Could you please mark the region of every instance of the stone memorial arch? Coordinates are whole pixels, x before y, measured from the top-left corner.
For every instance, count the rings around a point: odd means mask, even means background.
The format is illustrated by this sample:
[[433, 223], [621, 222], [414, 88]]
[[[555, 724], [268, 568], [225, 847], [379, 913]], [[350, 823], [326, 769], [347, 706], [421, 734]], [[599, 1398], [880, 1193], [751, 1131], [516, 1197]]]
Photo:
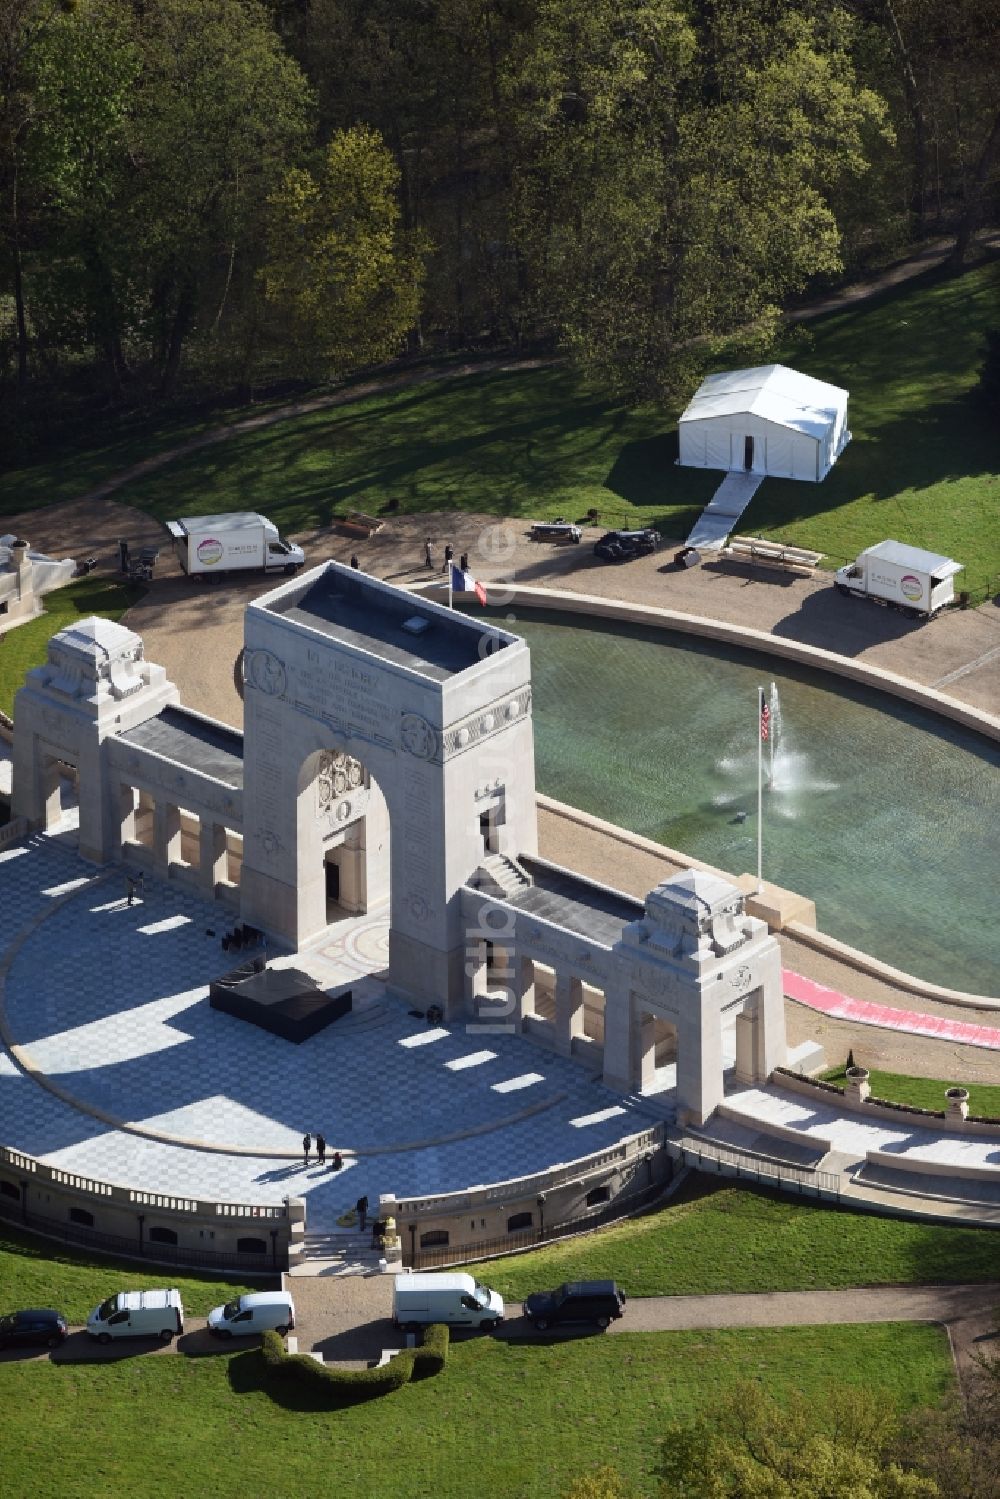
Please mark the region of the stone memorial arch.
[[466, 617], [332, 562], [256, 600], [246, 611], [244, 661], [244, 842], [240, 900], [243, 919], [299, 946], [321, 934], [329, 922], [332, 889], [343, 912], [375, 911], [389, 904], [389, 982], [419, 1001], [443, 1003], [452, 1014], [463, 1005], [465, 944], [460, 891], [484, 860], [537, 851], [529, 652], [523, 640], [484, 621]]
[[656, 1024], [672, 1026], [676, 1044], [677, 1113], [681, 1122], [703, 1123], [724, 1099], [725, 1033], [734, 1030], [735, 1076], [744, 1083], [763, 1082], [787, 1057], [780, 947], [763, 922], [745, 914], [743, 892], [709, 871], [692, 870], [671, 877], [646, 896], [643, 918], [624, 927], [615, 951], [617, 973], [606, 994], [604, 1076], [608, 1085], [641, 1092], [651, 1082], [655, 1069]]

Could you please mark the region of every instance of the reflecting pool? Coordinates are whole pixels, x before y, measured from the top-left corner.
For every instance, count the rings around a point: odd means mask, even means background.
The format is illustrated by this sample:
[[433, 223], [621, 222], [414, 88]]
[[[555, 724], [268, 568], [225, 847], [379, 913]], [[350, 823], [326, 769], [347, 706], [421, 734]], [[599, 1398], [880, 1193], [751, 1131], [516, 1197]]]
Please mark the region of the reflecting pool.
[[1000, 880], [1000, 747], [922, 710], [826, 674], [806, 671], [762, 655], [635, 627], [520, 611], [508, 627], [523, 635], [531, 648], [537, 779], [541, 791], [737, 874], [756, 869], [757, 687], [777, 685], [773, 778], [764, 793], [764, 877], [815, 900], [821, 930], [932, 982], [978, 993], [1000, 993], [996, 941]]

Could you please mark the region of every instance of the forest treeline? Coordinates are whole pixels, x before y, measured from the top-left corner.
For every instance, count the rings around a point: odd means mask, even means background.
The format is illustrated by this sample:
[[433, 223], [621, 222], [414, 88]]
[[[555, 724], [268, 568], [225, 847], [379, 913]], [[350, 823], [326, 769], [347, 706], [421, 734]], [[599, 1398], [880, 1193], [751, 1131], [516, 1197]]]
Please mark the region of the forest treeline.
[[0, 0], [0, 395], [8, 411], [85, 393], [108, 403], [166, 399], [180, 390], [243, 391], [280, 378], [333, 379], [400, 353], [496, 346], [560, 349], [605, 383], [633, 397], [677, 389], [711, 353], [747, 357], [768, 346], [781, 306], [814, 283], [887, 258], [932, 233], [954, 233], [960, 259], [976, 224], [996, 213], [1000, 151], [998, 0], [530, 0]]

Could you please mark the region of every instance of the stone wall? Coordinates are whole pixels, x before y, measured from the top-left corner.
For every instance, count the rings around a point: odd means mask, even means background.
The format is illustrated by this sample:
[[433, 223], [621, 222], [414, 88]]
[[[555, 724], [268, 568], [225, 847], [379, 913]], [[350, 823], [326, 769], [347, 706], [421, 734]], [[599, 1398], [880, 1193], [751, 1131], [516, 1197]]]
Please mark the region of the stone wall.
[[305, 1203], [295, 1197], [275, 1204], [251, 1204], [207, 1201], [113, 1185], [61, 1169], [5, 1147], [0, 1147], [0, 1215], [41, 1235], [155, 1263], [195, 1265], [215, 1269], [236, 1269], [243, 1273], [271, 1273], [288, 1267], [290, 1247], [300, 1241], [304, 1232]]

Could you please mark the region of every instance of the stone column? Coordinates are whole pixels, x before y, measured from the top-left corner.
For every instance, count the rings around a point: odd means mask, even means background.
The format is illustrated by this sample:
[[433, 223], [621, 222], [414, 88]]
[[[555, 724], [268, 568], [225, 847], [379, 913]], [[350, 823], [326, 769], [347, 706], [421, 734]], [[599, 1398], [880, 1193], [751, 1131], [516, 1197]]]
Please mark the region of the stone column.
[[633, 1060], [632, 1087], [634, 1091], [641, 1091], [654, 1085], [656, 1068], [655, 1061], [656, 1025], [655, 1017], [649, 1013], [637, 1014], [634, 1028], [635, 1052]]
[[180, 811], [177, 806], [158, 800], [155, 804], [154, 817], [154, 854], [157, 865], [165, 872], [169, 872], [170, 864], [181, 862], [181, 838]]
[[209, 896], [214, 896], [216, 885], [227, 881], [228, 870], [227, 833], [226, 826], [201, 820], [199, 837], [199, 882]]
[[533, 958], [523, 957], [515, 957], [514, 991], [515, 1003], [515, 1018], [518, 1030], [523, 1031], [526, 1017], [535, 1013], [535, 972]]
[[492, 946], [492, 961], [486, 968], [483, 980], [484, 987], [476, 999], [473, 1017], [480, 1028], [497, 1033], [517, 1033], [522, 1029], [518, 1009], [518, 984], [519, 961], [512, 946], [493, 942]]
[[757, 1017], [754, 1008], [747, 1008], [736, 1017], [735, 1026], [736, 1053], [735, 1064], [735, 1072], [737, 1080], [744, 1083], [759, 1081], [756, 1068], [756, 1045]]
[[127, 843], [135, 842], [136, 837], [135, 815], [136, 805], [136, 796], [135, 789], [132, 785], [125, 783], [119, 783], [120, 824], [120, 841], [122, 848]]
[[470, 945], [466, 955], [464, 969], [465, 1008], [467, 1016], [474, 1017], [477, 1013], [477, 1001], [479, 996], [485, 994], [487, 989], [487, 951], [485, 941], [480, 940]]
[[62, 817], [61, 780], [58, 763], [55, 758], [46, 756], [42, 764], [43, 812], [44, 821], [42, 825], [46, 831], [58, 825]]
[[631, 1010], [630, 993], [627, 987], [618, 987], [609, 983], [605, 990], [605, 1031], [603, 1081], [606, 1086], [625, 1093], [631, 1091], [631, 1069], [630, 1046]]
[[573, 1038], [584, 1034], [584, 1002], [582, 981], [566, 971], [557, 970], [555, 982], [555, 1048], [563, 1055], [571, 1055]]

